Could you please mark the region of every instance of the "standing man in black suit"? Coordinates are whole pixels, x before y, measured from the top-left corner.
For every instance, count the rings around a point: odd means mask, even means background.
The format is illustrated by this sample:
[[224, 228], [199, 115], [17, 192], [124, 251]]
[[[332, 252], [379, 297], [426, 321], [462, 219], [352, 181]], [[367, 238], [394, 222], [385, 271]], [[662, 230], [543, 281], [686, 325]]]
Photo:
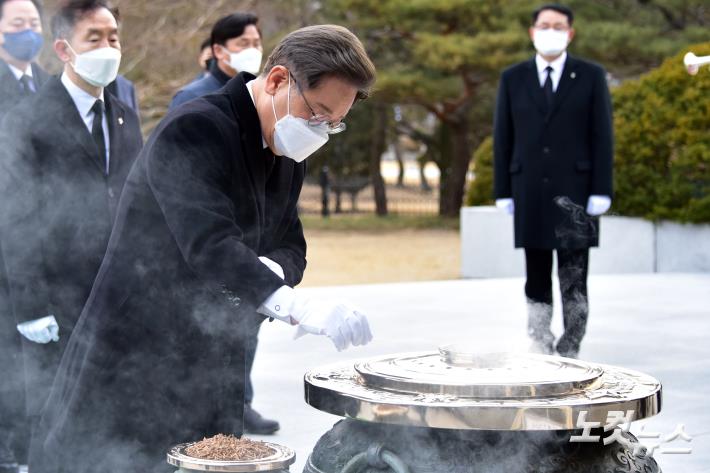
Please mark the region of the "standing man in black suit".
[[64, 64], [62, 76], [50, 79], [39, 92], [9, 112], [12, 120], [4, 120], [2, 131], [9, 140], [0, 157], [0, 190], [4, 205], [2, 209], [3, 239], [11, 298], [18, 330], [23, 336], [23, 351], [28, 414], [33, 427], [37, 423], [65, 347], [90, 291], [105, 252], [120, 195], [129, 170], [143, 143], [136, 115], [103, 88], [116, 77], [121, 57], [117, 17], [103, 0], [67, 0], [52, 20], [55, 53]]
[[[35, 0], [0, 0], [0, 122], [9, 109], [31, 95], [37, 92], [49, 77], [42, 68], [33, 61], [39, 53], [43, 44], [40, 4]], [[26, 461], [29, 434], [26, 428], [23, 372], [20, 335], [16, 330], [9, 297], [4, 260], [0, 246], [0, 473], [12, 473], [17, 471], [19, 462]], [[5, 141], [0, 137], [0, 148], [5, 146]], [[0, 235], [4, 232], [0, 226]]]
[[[572, 10], [560, 5], [548, 3], [533, 12], [533, 23], [529, 32], [538, 54], [532, 59], [504, 70], [500, 82], [494, 130], [495, 178], [496, 206], [514, 215], [515, 247], [525, 249], [527, 276], [525, 290], [528, 301], [528, 332], [533, 341], [532, 351], [551, 354], [556, 350], [562, 356], [577, 357], [588, 320], [587, 274], [590, 247], [599, 245], [599, 217], [611, 206], [613, 149], [612, 110], [604, 68], [568, 55], [565, 50], [574, 36]], [[552, 316], [552, 268], [553, 250], [557, 255], [565, 332], [556, 343], [550, 328]]]
[[49, 78], [48, 74], [38, 65], [34, 61], [41, 50], [43, 43], [40, 4], [35, 0], [0, 0], [0, 121], [10, 108], [28, 96], [36, 93]]

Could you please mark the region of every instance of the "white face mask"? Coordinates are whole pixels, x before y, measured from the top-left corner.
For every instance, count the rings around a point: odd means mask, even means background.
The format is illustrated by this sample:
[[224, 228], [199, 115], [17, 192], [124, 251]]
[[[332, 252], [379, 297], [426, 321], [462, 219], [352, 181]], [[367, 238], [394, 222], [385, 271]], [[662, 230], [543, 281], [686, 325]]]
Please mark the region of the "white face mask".
[[262, 52], [256, 48], [249, 48], [237, 53], [231, 52], [225, 49], [229, 54], [229, 59], [227, 62], [232, 69], [234, 69], [238, 72], [247, 72], [253, 74], [259, 73], [262, 59]]
[[274, 115], [277, 120], [274, 131], [274, 142], [276, 149], [276, 154], [288, 157], [300, 163], [329, 141], [329, 136], [326, 131], [327, 125], [323, 123], [323, 127], [313, 127], [308, 125], [308, 121], [302, 118], [297, 117], [290, 115], [290, 75], [289, 73], [287, 115], [280, 119], [277, 118], [274, 102], [274, 97], [272, 94], [272, 106]]
[[534, 45], [536, 49], [541, 55], [550, 56], [558, 55], [565, 51], [569, 42], [569, 31], [557, 31], [553, 29], [548, 29], [544, 30], [534, 29]]
[[80, 54], [75, 53], [67, 41], [67, 44], [75, 55], [75, 61], [71, 64], [77, 74], [88, 83], [96, 87], [105, 87], [116, 79], [120, 65], [121, 57], [121, 53], [117, 48], [107, 47], [93, 50]]

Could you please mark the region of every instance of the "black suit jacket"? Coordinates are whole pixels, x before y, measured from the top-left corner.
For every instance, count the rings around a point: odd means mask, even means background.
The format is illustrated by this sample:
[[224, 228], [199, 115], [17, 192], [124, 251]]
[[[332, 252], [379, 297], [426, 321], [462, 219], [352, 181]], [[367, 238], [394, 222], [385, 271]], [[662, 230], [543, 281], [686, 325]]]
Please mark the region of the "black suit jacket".
[[[217, 93], [198, 98], [168, 114], [153, 133], [132, 170], [123, 193], [107, 253], [61, 365], [42, 421], [40, 441], [33, 445], [30, 469], [38, 473], [65, 471], [81, 473], [127, 469], [131, 471], [162, 471], [166, 449], [175, 443], [226, 432], [241, 433], [244, 386], [244, 342], [259, 321], [253, 319], [254, 309], [285, 282], [259, 261], [258, 256], [268, 256], [283, 267], [288, 285], [298, 284], [305, 268], [306, 245], [296, 207], [306, 167], [287, 158], [276, 157], [263, 147], [259, 118], [244, 82], [254, 77], [242, 72]], [[125, 458], [105, 454], [106, 445], [125, 453]]]
[[[7, 112], [24, 98], [22, 86], [10, 69], [6, 62], [0, 59], [0, 121]], [[39, 65], [32, 63], [31, 65], [35, 87], [36, 87], [38, 92], [44, 84], [48, 81], [50, 77]]]
[[3, 246], [15, 322], [19, 323], [53, 314], [60, 327], [60, 342], [41, 345], [23, 340], [28, 391], [28, 412], [36, 416], [45, 400], [63, 349], [86, 301], [105, 252], [121, 191], [130, 167], [142, 147], [142, 139], [136, 115], [112, 95], [104, 93], [110, 138], [110, 170], [107, 176], [97, 148], [72, 99], [59, 78], [52, 78], [41, 90], [11, 111], [1, 127], [7, 142], [0, 160], [2, 179], [0, 187], [4, 203], [2, 216], [3, 232]]
[[585, 248], [598, 245], [599, 219], [589, 217], [584, 210], [590, 195], [612, 195], [613, 132], [611, 103], [604, 70], [596, 65], [568, 55], [552, 107], [548, 110], [534, 59], [513, 66], [503, 72], [500, 82], [494, 128], [495, 198], [513, 197], [515, 204], [515, 246], [540, 249], [567, 248]]

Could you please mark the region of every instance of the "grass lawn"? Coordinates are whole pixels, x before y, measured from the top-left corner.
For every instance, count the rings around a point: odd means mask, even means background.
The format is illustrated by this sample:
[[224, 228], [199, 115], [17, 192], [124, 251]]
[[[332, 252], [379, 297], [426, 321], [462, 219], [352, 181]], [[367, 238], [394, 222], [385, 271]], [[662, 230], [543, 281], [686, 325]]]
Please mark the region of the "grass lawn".
[[302, 286], [320, 286], [457, 279], [460, 274], [460, 239], [458, 229], [458, 220], [437, 217], [405, 216], [380, 218], [370, 215], [345, 215], [326, 219], [308, 216], [302, 219], [308, 247], [308, 264]]

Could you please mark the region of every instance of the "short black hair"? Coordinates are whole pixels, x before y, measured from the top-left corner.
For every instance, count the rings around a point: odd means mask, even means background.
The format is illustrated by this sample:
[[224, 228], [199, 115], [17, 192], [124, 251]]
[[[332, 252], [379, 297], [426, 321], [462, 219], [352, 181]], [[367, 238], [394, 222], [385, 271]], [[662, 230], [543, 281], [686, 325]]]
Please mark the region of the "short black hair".
[[532, 24], [534, 25], [537, 21], [538, 17], [543, 11], [548, 10], [552, 10], [567, 16], [569, 25], [572, 26], [574, 19], [574, 15], [572, 10], [568, 7], [558, 4], [551, 4], [553, 3], [543, 5], [536, 9], [532, 14]]
[[[37, 9], [39, 13], [40, 17], [42, 17], [43, 11], [42, 4], [40, 0], [30, 0], [35, 6]], [[0, 19], [2, 19], [3, 12], [4, 6], [7, 3], [12, 0], [0, 0]]]
[[199, 51], [201, 52], [206, 48], [210, 47], [211, 45], [211, 38], [207, 37], [200, 45], [200, 47]]
[[257, 26], [258, 18], [255, 14], [238, 12], [224, 17], [218, 20], [213, 27], [210, 38], [210, 45], [213, 46], [216, 44], [223, 45], [230, 39], [238, 37], [242, 35], [247, 26], [252, 25]]
[[51, 28], [54, 39], [66, 38], [70, 35], [77, 22], [81, 20], [86, 14], [104, 8], [110, 11], [118, 22], [120, 22], [120, 16], [117, 8], [113, 8], [107, 0], [65, 0], [60, 6], [56, 13], [51, 20]]

